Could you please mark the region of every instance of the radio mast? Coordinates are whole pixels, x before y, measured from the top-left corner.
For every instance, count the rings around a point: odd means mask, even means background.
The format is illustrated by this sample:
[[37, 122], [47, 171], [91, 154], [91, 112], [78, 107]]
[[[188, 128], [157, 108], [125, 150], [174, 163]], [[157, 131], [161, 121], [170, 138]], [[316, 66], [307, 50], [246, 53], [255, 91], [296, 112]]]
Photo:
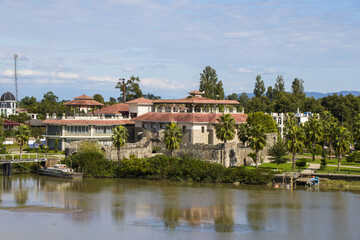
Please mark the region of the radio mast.
[[16, 54], [14, 55], [15, 67], [14, 75], [15, 79], [15, 85], [16, 97], [16, 101], [18, 101], [18, 93], [17, 78], [17, 61], [18, 55]]

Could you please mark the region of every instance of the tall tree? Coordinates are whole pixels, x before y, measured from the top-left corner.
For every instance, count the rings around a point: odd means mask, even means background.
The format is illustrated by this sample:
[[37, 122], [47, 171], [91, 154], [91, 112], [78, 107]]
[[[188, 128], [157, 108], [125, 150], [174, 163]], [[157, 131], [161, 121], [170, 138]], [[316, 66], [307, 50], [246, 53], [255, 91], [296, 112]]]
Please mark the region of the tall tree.
[[224, 114], [218, 119], [217, 120], [218, 122], [215, 127], [216, 135], [216, 137], [225, 143], [229, 140], [235, 139], [234, 138], [236, 133], [235, 129], [236, 123], [234, 118], [229, 114]]
[[211, 68], [210, 66], [206, 66], [202, 73], [200, 73], [200, 82], [199, 91], [205, 92], [204, 93], [204, 97], [210, 98], [213, 99], [224, 99], [225, 95], [224, 93], [223, 84], [221, 80], [218, 80], [218, 77], [215, 69]]
[[295, 78], [292, 83], [292, 93], [296, 95], [303, 95], [304, 93], [304, 88], [303, 83], [305, 82], [301, 79]]
[[276, 82], [274, 88], [274, 96], [275, 98], [279, 95], [278, 94], [285, 92], [285, 84], [282, 76], [280, 75], [279, 75], [276, 80]]
[[171, 156], [173, 156], [173, 151], [180, 148], [180, 146], [182, 142], [181, 137], [182, 139], [182, 136], [180, 128], [176, 123], [172, 122], [172, 123], [167, 125], [164, 133], [165, 137], [164, 138], [165, 147], [171, 151]]
[[254, 160], [255, 162], [256, 169], [258, 169], [258, 152], [265, 148], [266, 143], [267, 135], [266, 137], [265, 129], [260, 125], [256, 125], [249, 128], [248, 136], [249, 138], [249, 145], [252, 150], [254, 150], [255, 156]]
[[339, 124], [338, 120], [335, 118], [333, 116], [329, 111], [325, 111], [322, 117], [323, 139], [324, 137], [325, 142], [328, 147], [329, 151], [329, 158], [332, 159], [332, 145], [333, 141], [335, 138], [335, 130], [336, 128]]
[[30, 135], [31, 137], [31, 132], [28, 125], [19, 125], [16, 131], [15, 132], [15, 138], [20, 145], [20, 155], [22, 152], [23, 145], [24, 145], [28, 142]]
[[355, 144], [355, 149], [358, 150], [360, 149], [360, 114], [358, 114], [355, 119], [354, 122], [353, 129], [352, 134], [353, 132], [353, 137]]
[[123, 147], [126, 143], [128, 137], [128, 133], [126, 127], [122, 126], [123, 125], [118, 125], [113, 129], [112, 140], [113, 145], [117, 150], [118, 164], [121, 164], [121, 158], [120, 153], [121, 147]]
[[310, 120], [305, 123], [304, 127], [306, 138], [306, 142], [307, 148], [312, 155], [313, 159], [314, 162], [315, 160], [315, 156], [317, 152], [317, 148], [318, 149], [322, 147], [318, 145], [322, 140], [323, 138], [323, 134], [322, 123], [318, 115], [317, 114], [313, 114], [310, 119]]
[[292, 167], [294, 171], [295, 169], [295, 163], [296, 153], [301, 153], [304, 147], [304, 142], [303, 144], [304, 138], [304, 132], [302, 127], [298, 125], [297, 124], [296, 122], [290, 119], [288, 119], [286, 127], [286, 140], [289, 151], [293, 154], [292, 161]]
[[261, 75], [258, 75], [256, 78], [255, 86], [254, 88], [254, 92], [253, 92], [255, 96], [256, 97], [258, 98], [262, 96], [265, 92], [265, 86], [263, 80], [261, 79]]
[[[139, 77], [131, 76], [125, 83], [125, 101], [130, 101], [134, 99], [139, 98], [143, 96], [142, 90], [140, 88], [140, 84], [139, 86], [140, 81]], [[120, 97], [118, 98], [119, 102], [122, 102], [123, 100], [123, 82], [121, 81], [119, 81], [115, 87], [116, 88], [120, 89]]]
[[272, 101], [274, 97], [274, 91], [272, 87], [270, 85], [267, 89], [266, 96]]
[[350, 150], [351, 139], [351, 135], [347, 129], [348, 128], [346, 128], [342, 126], [339, 126], [335, 128], [335, 138], [333, 142], [333, 145], [335, 149], [336, 153], [338, 157], [338, 167], [337, 171], [339, 172], [340, 171], [341, 163], [341, 158], [344, 153]]

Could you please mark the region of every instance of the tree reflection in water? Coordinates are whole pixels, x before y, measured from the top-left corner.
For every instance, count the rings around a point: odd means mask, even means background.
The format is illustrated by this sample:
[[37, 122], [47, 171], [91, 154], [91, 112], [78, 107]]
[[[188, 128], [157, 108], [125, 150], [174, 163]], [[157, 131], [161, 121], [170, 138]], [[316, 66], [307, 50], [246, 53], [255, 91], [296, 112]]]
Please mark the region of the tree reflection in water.
[[23, 178], [21, 175], [18, 180], [19, 181], [18, 190], [17, 188], [14, 192], [14, 195], [15, 201], [18, 206], [22, 206], [26, 205], [26, 203], [28, 199], [28, 189], [23, 188], [22, 184], [23, 180]]
[[219, 232], [233, 232], [234, 228], [233, 211], [232, 206], [228, 205], [222, 205], [218, 207], [217, 208], [218, 211], [216, 211], [214, 222], [215, 226], [214, 226], [216, 231]]
[[177, 229], [175, 228], [179, 226], [179, 222], [181, 215], [180, 210], [176, 208], [166, 208], [163, 213], [164, 224], [165, 228], [168, 228], [172, 230]]

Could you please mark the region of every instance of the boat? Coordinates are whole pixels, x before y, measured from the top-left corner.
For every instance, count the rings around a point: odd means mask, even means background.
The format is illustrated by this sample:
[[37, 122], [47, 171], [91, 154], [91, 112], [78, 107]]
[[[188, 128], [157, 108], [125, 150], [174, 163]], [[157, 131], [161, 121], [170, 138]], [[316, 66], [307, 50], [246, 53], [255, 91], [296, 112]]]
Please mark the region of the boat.
[[68, 168], [65, 164], [56, 164], [52, 167], [50, 167], [43, 169], [44, 170], [40, 171], [40, 174], [48, 176], [58, 177], [63, 178], [71, 178], [69, 179], [78, 178], [82, 178], [84, 174], [80, 173], [75, 173], [72, 168]]
[[319, 178], [316, 176], [311, 178], [310, 178], [306, 184], [307, 186], [311, 187], [315, 186], [319, 186], [320, 182]]

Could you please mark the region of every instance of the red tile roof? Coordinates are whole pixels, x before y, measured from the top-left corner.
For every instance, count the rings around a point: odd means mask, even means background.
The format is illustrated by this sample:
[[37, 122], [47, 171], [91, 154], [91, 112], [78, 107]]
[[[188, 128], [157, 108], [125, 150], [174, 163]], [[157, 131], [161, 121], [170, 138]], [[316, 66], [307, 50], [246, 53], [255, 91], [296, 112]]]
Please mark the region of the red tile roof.
[[200, 91], [196, 90], [192, 91], [187, 93], [190, 94], [192, 94], [203, 95], [204, 93]]
[[46, 124], [66, 125], [119, 125], [134, 124], [134, 121], [128, 120], [123, 120], [125, 119], [119, 120], [105, 120], [101, 119], [97, 120], [81, 120], [63, 119], [46, 119], [42, 122]]
[[73, 98], [76, 100], [93, 100], [94, 98], [88, 96], [84, 94], [80, 96]]
[[94, 100], [73, 100], [65, 103], [64, 104], [64, 105], [71, 106], [101, 106], [105, 105]]
[[116, 104], [102, 108], [101, 110], [100, 108], [100, 113], [103, 114], [111, 114], [128, 113], [129, 111], [129, 105], [127, 104], [121, 103], [117, 103], [119, 104]]
[[142, 98], [138, 98], [127, 102], [125, 102], [129, 104], [130, 103], [153, 103], [153, 101], [143, 97], [140, 97]]
[[203, 97], [189, 97], [191, 98], [186, 98], [171, 100], [165, 100], [163, 99], [153, 100], [154, 105], [155, 104], [169, 104], [173, 103], [178, 104], [207, 104], [216, 105], [214, 104], [223, 105], [238, 105], [239, 103], [238, 101], [234, 100], [216, 100]]
[[[217, 123], [217, 119], [219, 119], [222, 114], [223, 113], [186, 113], [154, 112], [149, 112], [151, 113], [146, 113], [137, 117], [132, 119], [134, 121], [158, 122], [180, 122], [201, 123]], [[247, 116], [246, 114], [236, 113], [231, 114], [231, 116], [235, 119], [236, 123], [242, 123], [246, 122]]]

